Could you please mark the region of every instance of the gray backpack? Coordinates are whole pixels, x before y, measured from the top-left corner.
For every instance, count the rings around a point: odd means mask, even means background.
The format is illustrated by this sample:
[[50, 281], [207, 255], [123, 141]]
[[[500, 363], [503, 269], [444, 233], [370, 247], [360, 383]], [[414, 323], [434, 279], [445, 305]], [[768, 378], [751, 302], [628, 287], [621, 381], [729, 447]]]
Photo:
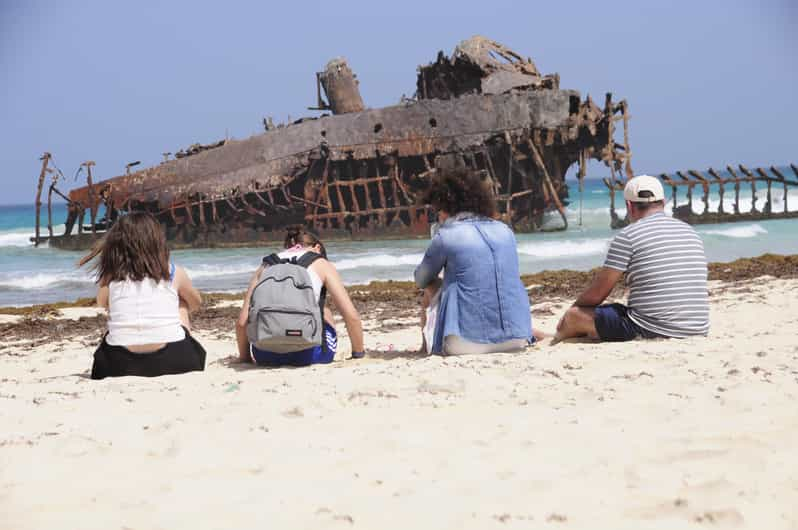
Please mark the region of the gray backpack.
[[323, 287], [320, 301], [316, 300], [307, 268], [321, 256], [311, 251], [298, 258], [282, 259], [275, 254], [263, 258], [264, 269], [251, 295], [247, 326], [247, 335], [251, 344], [261, 350], [276, 353], [291, 353], [323, 345], [323, 310], [326, 292]]

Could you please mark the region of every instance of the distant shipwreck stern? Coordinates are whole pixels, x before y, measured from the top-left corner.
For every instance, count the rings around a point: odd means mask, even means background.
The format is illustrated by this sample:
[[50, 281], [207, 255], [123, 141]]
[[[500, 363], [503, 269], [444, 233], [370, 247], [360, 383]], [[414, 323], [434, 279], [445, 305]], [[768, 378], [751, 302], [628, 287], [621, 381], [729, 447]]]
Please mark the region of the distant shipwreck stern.
[[[37, 243], [48, 238], [54, 247], [86, 248], [121, 215], [134, 210], [150, 211], [160, 220], [173, 247], [248, 245], [280, 241], [287, 226], [305, 225], [327, 239], [378, 239], [428, 236], [434, 211], [418, 200], [436, 171], [459, 166], [480, 171], [493, 187], [501, 218], [519, 232], [543, 230], [546, 211], [560, 212], [561, 220], [554, 229], [567, 228], [565, 172], [576, 162], [579, 177], [584, 178], [588, 159], [602, 160], [614, 174], [631, 175], [627, 104], [607, 94], [602, 107], [575, 91], [559, 89], [559, 74], [541, 75], [535, 64], [496, 42], [478, 36], [460, 43], [449, 58], [440, 52], [435, 62], [418, 68], [416, 97], [385, 108], [366, 109], [360, 94], [357, 79], [343, 58], [333, 59], [317, 76], [318, 102], [312, 109], [333, 113], [275, 126], [270, 119], [264, 121], [264, 132], [244, 140], [227, 140], [204, 146], [196, 144], [153, 167], [132, 171], [128, 165], [126, 174], [94, 183], [91, 163], [85, 163], [87, 184], [68, 193], [68, 215], [64, 235], [54, 235], [49, 215], [49, 237], [39, 235], [38, 210], [50, 156], [43, 157], [37, 197]], [[48, 193], [48, 206], [57, 190], [58, 176], [54, 175]]]

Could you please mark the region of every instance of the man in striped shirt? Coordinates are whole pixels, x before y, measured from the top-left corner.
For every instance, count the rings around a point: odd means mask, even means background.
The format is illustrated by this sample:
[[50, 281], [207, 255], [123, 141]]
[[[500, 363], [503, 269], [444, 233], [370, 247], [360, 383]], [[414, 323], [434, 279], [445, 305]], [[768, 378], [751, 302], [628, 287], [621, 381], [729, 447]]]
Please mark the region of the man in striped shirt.
[[[692, 227], [682, 221], [666, 216], [664, 212], [664, 192], [659, 179], [646, 175], [631, 178], [625, 186], [624, 193], [630, 224], [619, 232], [611, 242], [605, 262], [593, 279], [591, 284], [565, 313], [558, 324], [555, 340], [583, 336], [609, 341], [620, 341], [638, 338], [672, 337], [677, 338], [707, 334], [709, 329], [709, 312], [707, 282], [707, 264], [702, 241]], [[629, 293], [628, 304], [602, 304], [625, 272]]]

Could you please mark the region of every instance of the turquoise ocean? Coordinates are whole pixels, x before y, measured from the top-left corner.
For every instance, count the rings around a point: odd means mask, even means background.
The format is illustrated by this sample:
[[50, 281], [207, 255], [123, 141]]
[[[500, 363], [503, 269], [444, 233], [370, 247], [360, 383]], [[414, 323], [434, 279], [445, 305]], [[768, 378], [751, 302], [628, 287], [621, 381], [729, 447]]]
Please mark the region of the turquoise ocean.
[[[82, 253], [52, 249], [44, 245], [35, 249], [29, 240], [34, 231], [35, 215], [33, 205], [0, 206], [0, 306], [19, 306], [59, 301], [70, 301], [80, 297], [93, 296], [95, 292], [93, 279], [86, 270], [75, 267]], [[568, 208], [569, 227], [567, 231], [517, 235], [521, 272], [526, 273], [558, 269], [586, 270], [600, 265], [611, 237], [608, 190], [600, 180], [586, 179], [582, 194], [580, 226], [580, 195], [577, 182], [569, 182], [571, 196]], [[359, 242], [336, 242], [328, 244], [328, 253], [347, 284], [362, 284], [374, 280], [409, 280], [428, 243], [425, 239]], [[709, 261], [729, 261], [742, 257], [758, 256], [764, 253], [798, 254], [798, 219], [698, 225]], [[175, 262], [185, 267], [196, 286], [205, 291], [232, 292], [244, 290], [251, 274], [259, 264], [262, 256], [274, 250], [270, 248], [177, 250], [172, 255]], [[62, 203], [53, 207], [55, 233], [62, 233], [67, 210]], [[773, 210], [780, 211], [783, 207], [783, 191], [773, 187]], [[751, 195], [750, 189], [741, 191], [741, 210], [750, 209]], [[788, 196], [789, 210], [798, 210], [798, 190], [791, 190]], [[549, 222], [552, 227], [561, 223], [558, 213], [553, 213]], [[698, 213], [704, 209], [700, 199], [695, 197], [693, 207]], [[731, 212], [731, 195], [727, 190], [724, 207]], [[710, 211], [717, 209], [717, 194], [710, 204]], [[623, 205], [622, 196], [617, 194], [616, 204]], [[765, 202], [761, 198], [756, 205], [760, 208]], [[680, 195], [679, 205], [687, 201]], [[46, 225], [46, 211], [41, 220]]]

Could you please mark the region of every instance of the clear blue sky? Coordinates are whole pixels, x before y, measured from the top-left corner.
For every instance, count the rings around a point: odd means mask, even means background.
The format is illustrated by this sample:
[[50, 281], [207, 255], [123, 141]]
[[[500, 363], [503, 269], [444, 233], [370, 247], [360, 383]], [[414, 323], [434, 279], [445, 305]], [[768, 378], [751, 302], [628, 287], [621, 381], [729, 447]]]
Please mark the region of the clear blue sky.
[[[69, 180], [81, 161], [96, 160], [95, 177], [105, 178], [122, 173], [125, 162], [158, 163], [161, 153], [230, 136], [243, 138], [261, 130], [261, 117], [271, 115], [277, 120], [314, 114], [304, 109], [315, 102], [315, 74], [331, 58], [343, 54], [358, 75], [366, 105], [376, 107], [396, 103], [402, 94], [413, 95], [417, 65], [432, 61], [440, 49], [448, 54], [459, 41], [477, 33], [491, 37], [534, 59], [543, 73], [560, 72], [562, 88], [574, 88], [601, 100], [606, 90], [630, 101], [633, 166], [640, 173], [744, 163], [748, 165], [798, 163], [798, 36], [798, 11], [795, 0], [663, 2], [655, 8], [642, 1], [605, 2], [461, 1], [328, 2], [74, 1], [0, 0], [0, 204], [33, 202], [40, 153], [48, 149]], [[592, 177], [607, 174], [600, 164], [593, 164]]]

